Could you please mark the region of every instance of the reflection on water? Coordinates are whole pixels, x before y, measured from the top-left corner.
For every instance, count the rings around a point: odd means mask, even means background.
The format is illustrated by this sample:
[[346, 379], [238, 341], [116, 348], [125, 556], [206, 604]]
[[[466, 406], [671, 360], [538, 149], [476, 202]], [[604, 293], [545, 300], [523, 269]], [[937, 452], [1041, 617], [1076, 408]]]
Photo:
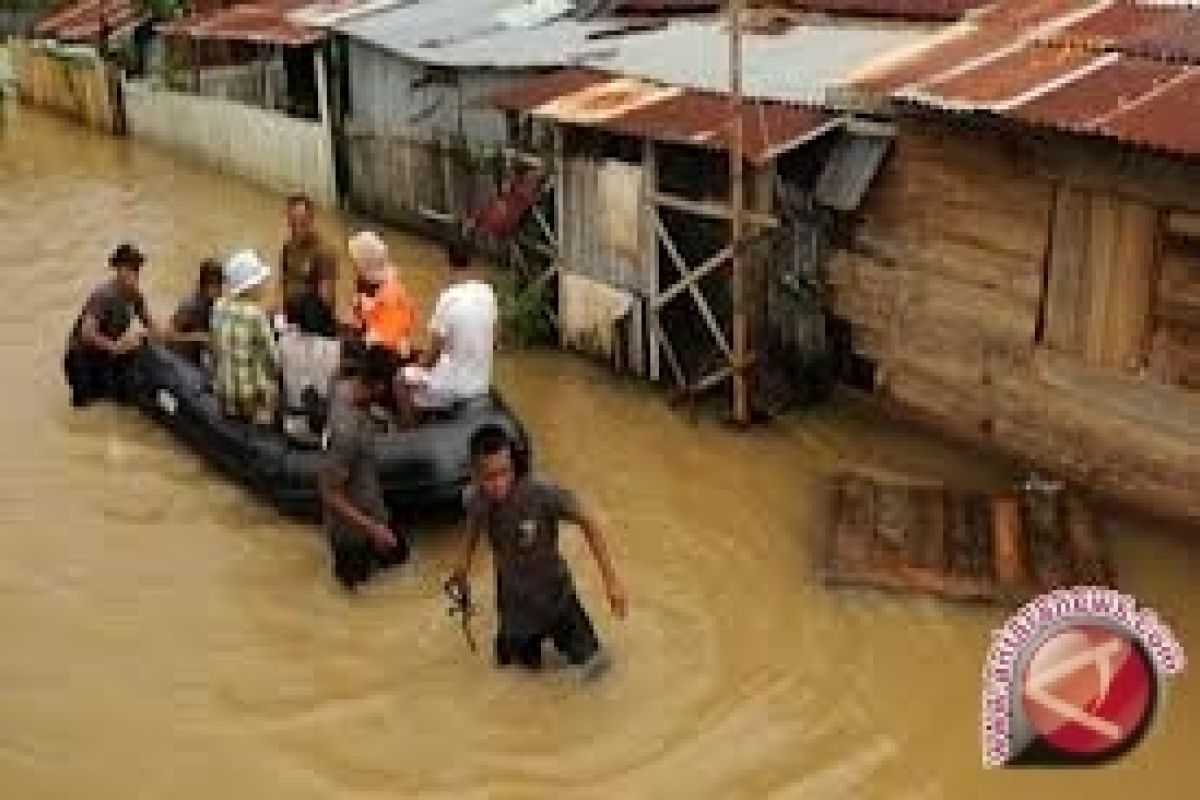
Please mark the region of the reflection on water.
[[[582, 690], [561, 673], [534, 677], [494, 670], [467, 649], [438, 589], [456, 544], [450, 529], [421, 530], [416, 562], [350, 601], [330, 585], [323, 546], [312, 528], [280, 519], [133, 413], [107, 407], [70, 412], [58, 370], [63, 337], [87, 288], [104, 274], [104, 256], [121, 238], [137, 239], [152, 257], [144, 278], [154, 306], [163, 313], [189, 284], [199, 258], [247, 245], [274, 255], [281, 233], [280, 198], [129, 142], [108, 140], [29, 112], [11, 113], [0, 137], [0, 359], [7, 372], [0, 410], [5, 445], [0, 506], [0, 784], [12, 798], [128, 798], [535, 797], [561, 793], [590, 797], [985, 798], [1088, 792], [1094, 797], [1176, 797], [1200, 777], [1191, 746], [1200, 738], [1200, 695], [1190, 674], [1173, 687], [1152, 737], [1126, 764], [1091, 773], [983, 773], [978, 765], [978, 678], [988, 634], [1001, 613], [867, 592], [828, 592], [811, 579], [812, 490], [822, 470], [845, 464], [1000, 481], [1000, 469], [843, 403], [746, 435], [675, 414], [657, 393], [573, 357], [551, 352], [504, 353], [499, 362], [499, 383], [531, 429], [543, 468], [579, 490], [604, 521], [632, 595], [631, 618], [617, 625], [600, 604], [596, 574], [579, 541], [568, 537], [568, 551], [602, 634], [619, 660], [606, 681]], [[1162, 611], [1185, 643], [1200, 641], [1200, 548], [1184, 534], [1124, 521], [1115, 549], [1128, 588]], [[427, 305], [440, 280], [436, 249], [390, 233], [407, 281]], [[331, 235], [343, 236], [351, 222], [326, 219]], [[491, 607], [485, 563], [476, 584]]]

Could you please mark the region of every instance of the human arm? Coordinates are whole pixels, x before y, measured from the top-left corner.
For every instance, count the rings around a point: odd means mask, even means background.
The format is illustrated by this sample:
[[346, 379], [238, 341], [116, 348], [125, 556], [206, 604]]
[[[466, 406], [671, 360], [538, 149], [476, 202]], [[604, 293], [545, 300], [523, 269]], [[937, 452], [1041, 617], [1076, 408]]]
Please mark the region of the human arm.
[[136, 348], [140, 341], [130, 332], [119, 338], [111, 338], [103, 334], [100, 329], [99, 319], [92, 311], [85, 311], [80, 325], [80, 337], [84, 344], [92, 348], [114, 355], [120, 355], [130, 352]]
[[591, 514], [572, 502], [564, 516], [579, 527], [583, 533], [588, 546], [600, 572], [608, 601], [615, 616], [622, 619], [626, 616], [628, 608], [628, 598], [625, 588], [616, 571], [609, 552], [606, 539], [598, 523]]
[[435, 365], [445, 349], [446, 344], [446, 340], [444, 336], [435, 332], [431, 332], [431, 338], [429, 348], [421, 354], [420, 364], [427, 368], [431, 368]]
[[331, 251], [323, 248], [314, 255], [313, 271], [312, 275], [314, 291], [331, 309], [335, 304], [335, 300], [337, 272], [337, 256]]
[[270, 374], [276, 376], [281, 375], [280, 360], [278, 348], [270, 318], [269, 318], [264, 310], [260, 317], [256, 339], [261, 359]]
[[346, 491], [346, 485], [348, 481], [348, 471], [339, 464], [330, 464], [319, 476], [319, 488], [322, 501], [326, 508], [349, 523], [369, 539], [380, 549], [388, 549], [397, 546], [397, 540], [389, 525], [366, 514], [351, 501]]
[[135, 314], [141, 322], [149, 336], [153, 339], [160, 340], [166, 338], [167, 332], [154, 318], [149, 311], [143, 295], [139, 292], [134, 303]]

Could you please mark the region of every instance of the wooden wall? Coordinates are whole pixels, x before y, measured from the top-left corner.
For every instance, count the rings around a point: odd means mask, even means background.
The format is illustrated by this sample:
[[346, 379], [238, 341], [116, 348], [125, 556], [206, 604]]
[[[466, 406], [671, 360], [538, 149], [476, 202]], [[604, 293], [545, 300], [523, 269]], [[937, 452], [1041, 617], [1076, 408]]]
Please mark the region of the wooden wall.
[[64, 55], [36, 48], [26, 41], [14, 39], [9, 42], [10, 58], [19, 93], [24, 102], [59, 113], [90, 127], [109, 133], [116, 133], [124, 130], [120, 109], [120, 85], [114, 73], [115, 68], [93, 55]]
[[[854, 349], [876, 364], [877, 392], [888, 401], [954, 435], [997, 448], [1156, 511], [1200, 524], [1200, 396], [1168, 373], [1194, 374], [1200, 340], [1187, 325], [1168, 329], [1158, 322], [1164, 315], [1191, 319], [1200, 304], [1200, 247], [1189, 257], [1165, 247], [1164, 227], [1172, 212], [1109, 188], [1047, 174], [1045, 164], [1016, 139], [913, 120], [902, 125], [895, 152], [867, 200], [850, 248], [836, 256], [831, 267], [832, 311], [852, 325]], [[1194, 305], [1190, 297], [1178, 285], [1196, 288]]]

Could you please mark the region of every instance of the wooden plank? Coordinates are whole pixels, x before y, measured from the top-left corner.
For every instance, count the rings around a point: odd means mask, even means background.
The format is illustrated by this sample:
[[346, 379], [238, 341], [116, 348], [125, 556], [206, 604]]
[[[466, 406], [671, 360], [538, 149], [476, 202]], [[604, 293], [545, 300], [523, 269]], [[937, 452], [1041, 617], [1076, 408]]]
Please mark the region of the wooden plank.
[[1089, 363], [1129, 371], [1138, 369], [1147, 350], [1151, 303], [1157, 248], [1158, 215], [1154, 209], [1139, 203], [1103, 194], [1093, 194], [1090, 240], [1090, 291], [1085, 297], [1090, 303], [1083, 353]]
[[[715, 219], [726, 220], [730, 219], [731, 212], [728, 206], [723, 203], [694, 201], [655, 191], [650, 196], [650, 201], [655, 205], [668, 208], [686, 213]], [[771, 215], [749, 210], [744, 212], [744, 216], [747, 223], [764, 227], [778, 227], [778, 220]]]
[[1173, 211], [1165, 214], [1164, 228], [1166, 233], [1182, 238], [1200, 241], [1200, 213], [1191, 213], [1183, 211]]
[[1091, 203], [1089, 194], [1069, 188], [1063, 188], [1058, 192], [1045, 301], [1045, 322], [1043, 340], [1046, 345], [1066, 353], [1082, 354], [1090, 305], [1084, 302], [1089, 284], [1087, 277], [1090, 257]]

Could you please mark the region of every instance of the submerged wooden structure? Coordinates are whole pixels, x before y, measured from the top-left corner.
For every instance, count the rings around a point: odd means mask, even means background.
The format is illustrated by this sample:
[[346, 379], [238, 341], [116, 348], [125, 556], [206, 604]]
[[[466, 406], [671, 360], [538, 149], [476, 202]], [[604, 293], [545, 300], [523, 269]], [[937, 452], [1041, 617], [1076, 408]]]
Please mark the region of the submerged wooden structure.
[[1083, 497], [1050, 483], [1034, 484], [1009, 492], [992, 493], [952, 488], [944, 485], [881, 480], [855, 473], [841, 473], [827, 479], [825, 500], [826, 518], [820, 532], [818, 572], [826, 582], [928, 593], [947, 599], [1016, 604], [1051, 589], [1078, 585], [1115, 586], [1115, 574], [1103, 550], [1094, 513]]

